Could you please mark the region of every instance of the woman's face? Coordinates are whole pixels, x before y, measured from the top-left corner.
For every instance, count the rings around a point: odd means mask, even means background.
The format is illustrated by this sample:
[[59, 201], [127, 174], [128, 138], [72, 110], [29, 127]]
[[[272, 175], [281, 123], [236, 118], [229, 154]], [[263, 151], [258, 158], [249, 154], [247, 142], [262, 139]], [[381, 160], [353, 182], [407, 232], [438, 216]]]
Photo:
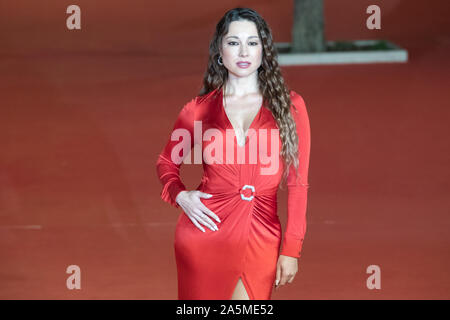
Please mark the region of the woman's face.
[[[261, 64], [262, 60], [262, 44], [255, 23], [247, 20], [241, 21], [234, 21], [230, 23], [228, 33], [223, 37], [221, 50], [222, 60], [224, 65], [228, 70], [228, 72], [233, 74], [238, 77], [245, 77], [251, 74], [257, 70]], [[238, 64], [242, 61], [250, 62], [250, 64]]]

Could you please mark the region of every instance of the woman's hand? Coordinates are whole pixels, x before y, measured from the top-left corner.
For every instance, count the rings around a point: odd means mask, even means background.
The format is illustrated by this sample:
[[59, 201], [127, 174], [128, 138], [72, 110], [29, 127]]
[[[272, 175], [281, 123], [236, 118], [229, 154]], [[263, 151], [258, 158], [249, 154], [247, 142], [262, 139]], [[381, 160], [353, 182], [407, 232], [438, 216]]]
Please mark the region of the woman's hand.
[[204, 232], [205, 232], [204, 228], [199, 224], [202, 224], [208, 227], [213, 231], [217, 231], [218, 229], [216, 225], [208, 216], [208, 215], [214, 218], [217, 222], [221, 222], [217, 215], [207, 208], [200, 200], [200, 198], [211, 198], [212, 195], [196, 190], [192, 191], [182, 191], [178, 194], [176, 198], [176, 202], [180, 205], [186, 214], [195, 226]]
[[298, 258], [282, 255], [280, 255], [277, 264], [275, 287], [276, 291], [280, 285], [285, 285], [286, 283], [290, 283], [294, 280], [295, 276], [298, 271]]

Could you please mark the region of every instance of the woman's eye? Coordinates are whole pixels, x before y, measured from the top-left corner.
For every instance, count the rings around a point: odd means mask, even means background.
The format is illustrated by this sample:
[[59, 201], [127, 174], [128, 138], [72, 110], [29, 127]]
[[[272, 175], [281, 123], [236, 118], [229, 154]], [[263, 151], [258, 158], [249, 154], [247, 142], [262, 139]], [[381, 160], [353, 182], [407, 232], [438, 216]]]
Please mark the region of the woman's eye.
[[[249, 43], [253, 45], [252, 46], [258, 45], [258, 42], [251, 42]], [[232, 45], [237, 44], [239, 43], [232, 41], [234, 42], [230, 42], [227, 44]]]

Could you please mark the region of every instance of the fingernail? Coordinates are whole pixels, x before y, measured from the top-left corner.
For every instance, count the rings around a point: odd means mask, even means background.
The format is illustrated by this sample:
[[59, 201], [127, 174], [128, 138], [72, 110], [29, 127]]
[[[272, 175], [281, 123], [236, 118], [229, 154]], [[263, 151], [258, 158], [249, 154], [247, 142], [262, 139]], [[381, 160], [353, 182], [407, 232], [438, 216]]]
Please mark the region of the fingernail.
[[208, 194], [208, 197], [212, 197], [212, 195], [210, 194]]
[[275, 282], [278, 287], [279, 280], [275, 280], [277, 281]]

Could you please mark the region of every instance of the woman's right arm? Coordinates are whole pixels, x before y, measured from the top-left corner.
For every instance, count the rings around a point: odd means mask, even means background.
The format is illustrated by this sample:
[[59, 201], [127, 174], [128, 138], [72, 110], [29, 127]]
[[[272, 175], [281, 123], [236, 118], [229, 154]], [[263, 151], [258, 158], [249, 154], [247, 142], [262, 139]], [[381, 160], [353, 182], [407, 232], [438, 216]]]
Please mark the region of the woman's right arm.
[[183, 107], [179, 114], [168, 142], [159, 156], [156, 165], [157, 175], [163, 186], [161, 194], [162, 199], [177, 208], [181, 207], [192, 222], [196, 227], [205, 232], [204, 228], [200, 225], [206, 226], [212, 230], [218, 230], [217, 226], [209, 217], [213, 218], [220, 223], [220, 219], [200, 201], [200, 198], [209, 198], [212, 196], [197, 190], [187, 191], [185, 186], [182, 182], [180, 176], [180, 167], [183, 161], [190, 152], [195, 144], [194, 137], [194, 126], [196, 99], [194, 98]]
[[194, 98], [184, 106], [175, 122], [171, 135], [162, 151], [159, 155], [156, 164], [156, 169], [158, 177], [163, 187], [160, 195], [162, 199], [178, 209], [180, 205], [176, 202], [176, 198], [179, 193], [186, 190], [185, 186], [182, 182], [180, 176], [180, 167], [183, 160], [189, 153], [194, 144], [193, 126], [195, 117], [195, 106], [196, 100]]

